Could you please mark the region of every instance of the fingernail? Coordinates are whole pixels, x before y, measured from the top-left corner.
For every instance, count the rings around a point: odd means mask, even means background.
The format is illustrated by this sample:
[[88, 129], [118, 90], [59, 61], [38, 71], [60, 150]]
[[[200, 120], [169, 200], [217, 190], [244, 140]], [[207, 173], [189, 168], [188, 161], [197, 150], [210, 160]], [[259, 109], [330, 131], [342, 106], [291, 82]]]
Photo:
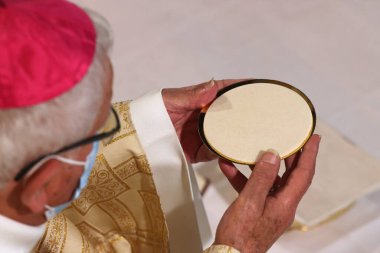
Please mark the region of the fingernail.
[[260, 159], [262, 161], [273, 165], [277, 164], [279, 157], [278, 152], [272, 149], [270, 149], [263, 153]]
[[208, 83], [206, 86], [208, 87], [206, 88], [212, 88], [215, 84], [214, 78], [212, 78]]
[[265, 152], [269, 152], [277, 156], [279, 156], [279, 154], [276, 150], [272, 149], [269, 149]]

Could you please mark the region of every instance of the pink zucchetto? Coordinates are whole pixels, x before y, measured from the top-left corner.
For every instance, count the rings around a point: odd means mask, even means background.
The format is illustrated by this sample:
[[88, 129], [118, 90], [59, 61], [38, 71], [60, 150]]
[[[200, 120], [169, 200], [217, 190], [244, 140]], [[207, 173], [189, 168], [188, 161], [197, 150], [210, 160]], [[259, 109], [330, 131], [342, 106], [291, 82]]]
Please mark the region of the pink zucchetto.
[[86, 74], [94, 58], [96, 42], [96, 34], [94, 26], [88, 15], [78, 7], [73, 4], [63, 0], [0, 0], [0, 109], [14, 108], [31, 106], [39, 104], [61, 95], [77, 85]]

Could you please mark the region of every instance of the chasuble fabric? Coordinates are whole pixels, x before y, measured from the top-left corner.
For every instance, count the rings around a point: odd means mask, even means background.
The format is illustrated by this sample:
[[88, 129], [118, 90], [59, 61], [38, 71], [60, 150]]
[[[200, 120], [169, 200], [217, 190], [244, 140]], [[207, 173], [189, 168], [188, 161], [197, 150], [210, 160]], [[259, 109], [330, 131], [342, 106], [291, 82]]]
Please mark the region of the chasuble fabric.
[[[47, 252], [51, 253], [60, 252], [124, 252], [128, 253], [195, 252], [201, 252], [197, 220], [198, 216], [194, 215], [194, 207], [188, 206], [187, 210], [173, 220], [170, 214], [170, 205], [175, 208], [174, 202], [180, 203], [180, 199], [172, 199], [170, 204], [164, 193], [164, 205], [162, 205], [152, 175], [164, 174], [159, 170], [152, 174], [152, 170], [139, 139], [131, 119], [129, 102], [121, 102], [113, 105], [121, 120], [121, 129], [107, 146], [102, 143], [92, 172], [87, 185], [78, 199], [61, 213], [47, 223], [45, 233], [35, 247], [33, 252]], [[225, 252], [238, 252], [230, 247], [217, 245], [211, 247], [204, 252], [210, 253]], [[171, 230], [171, 246], [169, 249], [169, 234], [165, 216], [178, 227]], [[191, 186], [183, 180], [179, 180], [186, 192], [191, 192]], [[190, 196], [185, 203], [193, 201]], [[168, 189], [172, 192], [180, 189]], [[177, 234], [182, 234], [180, 239]]]
[[35, 248], [35, 252], [63, 253], [70, 252], [150, 252], [155, 253], [168, 252], [168, 233], [164, 217], [156, 190], [149, 164], [137, 138], [136, 133], [129, 116], [129, 102], [124, 102], [113, 105], [120, 117], [122, 130], [113, 138], [110, 144], [100, 147], [96, 162], [86, 187], [78, 198], [67, 208], [63, 212], [47, 223], [45, 233]]

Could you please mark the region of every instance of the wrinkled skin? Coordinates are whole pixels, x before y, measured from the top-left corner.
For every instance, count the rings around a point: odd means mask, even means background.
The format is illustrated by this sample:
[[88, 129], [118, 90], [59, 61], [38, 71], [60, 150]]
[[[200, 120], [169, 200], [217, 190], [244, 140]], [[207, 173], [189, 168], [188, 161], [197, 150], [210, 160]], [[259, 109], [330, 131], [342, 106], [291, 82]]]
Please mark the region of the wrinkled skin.
[[[281, 179], [278, 175], [280, 164], [280, 159], [277, 154], [269, 152], [264, 153], [254, 167], [251, 176], [247, 180], [231, 163], [221, 160], [219, 162], [221, 169], [231, 183], [233, 187], [239, 191], [239, 196], [226, 211], [219, 224], [216, 233], [215, 244], [227, 244], [243, 252], [257, 253], [266, 252], [272, 245], [287, 229], [292, 224], [298, 204], [310, 185], [315, 171], [316, 159], [320, 140], [320, 136], [314, 134], [304, 147], [302, 151], [285, 160], [286, 167], [286, 171]], [[274, 184], [276, 185], [275, 191], [271, 190]]]

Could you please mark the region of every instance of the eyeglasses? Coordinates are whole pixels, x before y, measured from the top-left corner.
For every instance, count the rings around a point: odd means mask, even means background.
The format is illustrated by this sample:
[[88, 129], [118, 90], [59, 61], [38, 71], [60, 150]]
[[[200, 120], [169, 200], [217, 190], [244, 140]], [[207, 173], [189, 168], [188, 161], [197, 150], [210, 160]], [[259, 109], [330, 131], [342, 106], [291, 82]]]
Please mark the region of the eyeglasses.
[[84, 145], [90, 144], [96, 141], [103, 140], [106, 145], [111, 141], [114, 134], [120, 130], [120, 121], [118, 116], [115, 110], [111, 106], [111, 112], [104, 126], [99, 133], [93, 136], [88, 137], [74, 143], [66, 146], [52, 153], [44, 155], [33, 161], [21, 169], [17, 174], [14, 179], [15, 181], [19, 181], [27, 174], [32, 170], [34, 166], [43, 160], [50, 156], [53, 156]]

